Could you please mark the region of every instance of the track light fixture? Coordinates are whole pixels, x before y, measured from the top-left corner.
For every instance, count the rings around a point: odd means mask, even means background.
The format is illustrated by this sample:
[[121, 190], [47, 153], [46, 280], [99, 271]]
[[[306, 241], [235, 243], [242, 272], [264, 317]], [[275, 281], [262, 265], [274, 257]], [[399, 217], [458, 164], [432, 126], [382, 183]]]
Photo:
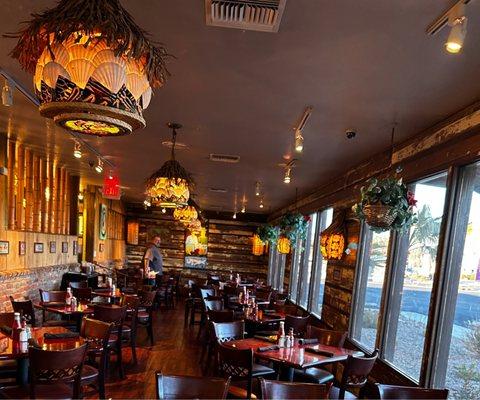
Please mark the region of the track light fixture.
[[9, 107], [13, 105], [13, 88], [10, 84], [9, 80], [5, 77], [5, 82], [2, 91], [2, 102], [3, 106]]
[[81, 146], [79, 142], [75, 142], [73, 155], [74, 155], [75, 158], [80, 159], [82, 158], [82, 153]]
[[255, 184], [255, 196], [260, 196], [260, 182], [257, 181]]
[[297, 153], [301, 153], [303, 150], [303, 145], [304, 139], [300, 131], [297, 130], [295, 133], [295, 150]]
[[285, 169], [284, 183], [287, 184], [289, 184], [291, 181], [291, 167], [288, 167], [288, 165]]
[[302, 134], [302, 132], [307, 122], [311, 115], [313, 108], [309, 106], [309, 107], [306, 108], [299, 121], [294, 129], [295, 133], [294, 140], [295, 151], [298, 153], [302, 153], [304, 146], [304, 138]]
[[447, 40], [445, 43], [445, 47], [446, 51], [452, 54], [456, 54], [460, 52], [463, 46], [466, 34], [467, 24], [467, 19], [465, 9], [465, 5], [471, 0], [460, 0], [433, 22], [427, 29], [427, 34], [434, 36], [446, 26], [450, 27], [450, 32]]
[[446, 43], [445, 44], [446, 51], [454, 54], [458, 53], [462, 49], [464, 41], [466, 35], [467, 23], [467, 18], [465, 15], [465, 6], [463, 2], [458, 4], [452, 11], [449, 15], [448, 21], [448, 25], [452, 27]]
[[95, 167], [95, 171], [99, 174], [101, 174], [103, 171], [103, 161], [99, 158], [98, 157], [97, 164]]
[[237, 212], [235, 211], [232, 218], [235, 219], [237, 218]]
[[164, 206], [161, 210], [162, 213], [165, 214], [167, 210], [166, 209]]
[[145, 209], [151, 206], [151, 204], [149, 200], [147, 199], [144, 200], [144, 205]]
[[246, 207], [244, 204], [241, 209], [241, 213], [245, 213], [246, 211]]
[[263, 199], [260, 200], [259, 208], [263, 209], [264, 208]]

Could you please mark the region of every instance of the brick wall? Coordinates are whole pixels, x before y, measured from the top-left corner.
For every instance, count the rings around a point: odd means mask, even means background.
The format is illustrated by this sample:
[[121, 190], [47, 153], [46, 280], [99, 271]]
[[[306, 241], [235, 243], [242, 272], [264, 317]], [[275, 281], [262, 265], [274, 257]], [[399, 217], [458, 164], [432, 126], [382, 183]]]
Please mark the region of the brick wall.
[[59, 290], [62, 277], [64, 273], [78, 268], [77, 264], [62, 265], [46, 267], [40, 267], [31, 269], [6, 272], [0, 275], [0, 312], [12, 311], [9, 296], [11, 295], [16, 299], [20, 299], [25, 296], [33, 300], [39, 300], [39, 289], [54, 290]]

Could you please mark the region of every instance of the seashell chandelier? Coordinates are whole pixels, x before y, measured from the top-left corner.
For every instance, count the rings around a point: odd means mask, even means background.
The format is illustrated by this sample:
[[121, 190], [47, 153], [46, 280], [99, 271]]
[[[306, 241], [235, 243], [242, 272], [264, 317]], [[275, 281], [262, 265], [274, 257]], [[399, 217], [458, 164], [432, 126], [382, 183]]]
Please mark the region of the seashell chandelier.
[[164, 61], [169, 57], [164, 47], [152, 44], [143, 30], [137, 26], [128, 12], [123, 8], [118, 0], [61, 0], [56, 7], [34, 15], [24, 30], [4, 36], [18, 38], [18, 43], [11, 53], [12, 57], [18, 59], [23, 68], [33, 74], [35, 92], [40, 101], [39, 109], [42, 116], [51, 118], [59, 125], [72, 131], [99, 136], [115, 136], [128, 134], [146, 125], [142, 111], [147, 108], [152, 96], [152, 87], [162, 86], [168, 74]]
[[193, 180], [189, 172], [185, 170], [183, 166], [175, 159], [175, 149], [177, 130], [181, 128], [181, 125], [176, 123], [170, 123], [166, 125], [172, 130], [172, 146], [171, 159], [164, 163], [160, 169], [153, 174], [146, 182], [146, 196], [150, 203], [157, 206], [165, 208], [173, 208], [186, 207], [190, 196], [190, 189], [193, 184]]
[[179, 221], [185, 224], [187, 224], [197, 219], [198, 217], [198, 213], [195, 207], [193, 206], [185, 206], [187, 207], [182, 207], [174, 209], [173, 215], [174, 219]]

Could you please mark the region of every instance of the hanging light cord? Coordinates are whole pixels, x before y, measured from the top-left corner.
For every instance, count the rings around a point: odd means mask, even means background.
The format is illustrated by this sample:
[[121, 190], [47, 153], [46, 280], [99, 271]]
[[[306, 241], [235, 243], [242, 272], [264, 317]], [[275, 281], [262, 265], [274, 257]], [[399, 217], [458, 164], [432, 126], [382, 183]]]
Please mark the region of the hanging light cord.
[[171, 159], [174, 160], [175, 160], [175, 151], [176, 139], [177, 133], [175, 128], [173, 128], [172, 131], [172, 142]]

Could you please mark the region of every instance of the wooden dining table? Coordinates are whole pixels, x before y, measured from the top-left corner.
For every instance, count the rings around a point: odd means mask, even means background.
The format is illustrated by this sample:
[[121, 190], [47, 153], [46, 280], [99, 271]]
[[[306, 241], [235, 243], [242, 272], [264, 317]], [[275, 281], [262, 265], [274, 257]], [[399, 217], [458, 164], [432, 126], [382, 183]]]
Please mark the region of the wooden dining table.
[[[347, 349], [340, 347], [335, 347], [318, 344], [314, 344], [300, 345], [298, 339], [295, 339], [295, 343], [293, 347], [289, 348], [282, 348], [263, 351], [259, 351], [259, 348], [272, 346], [276, 345], [268, 341], [256, 338], [249, 338], [225, 342], [224, 345], [240, 349], [253, 349], [255, 357], [264, 360], [270, 361], [277, 365], [280, 370], [280, 375], [283, 380], [293, 381], [293, 377], [294, 369], [301, 369], [339, 362], [346, 361], [349, 355], [361, 356], [365, 354], [360, 351]], [[309, 351], [310, 349], [322, 352], [322, 354], [314, 353]]]
[[79, 333], [81, 324], [82, 319], [84, 315], [89, 315], [93, 314], [94, 310], [90, 302], [81, 302], [75, 307], [61, 303], [35, 302], [34, 305], [35, 308], [60, 315], [63, 317], [67, 317], [75, 319], [76, 326]]
[[259, 315], [254, 316], [252, 315], [244, 317], [245, 324], [246, 330], [250, 336], [254, 336], [258, 332], [267, 331], [271, 331], [275, 333], [278, 331], [278, 327], [280, 322], [285, 320], [285, 315], [283, 312], [267, 313], [259, 309]]
[[[0, 360], [15, 360], [17, 364], [17, 383], [20, 385], [26, 385], [28, 382], [28, 346], [27, 342], [21, 342], [15, 341], [9, 336], [0, 331]], [[53, 334], [72, 333], [64, 327], [34, 327], [32, 330], [32, 337], [39, 345], [43, 350], [60, 351], [74, 349], [84, 344], [85, 340], [81, 337], [71, 338], [65, 338], [45, 339], [44, 334], [47, 333]]]
[[111, 291], [113, 290], [106, 288], [102, 288], [104, 289], [98, 289], [92, 292], [92, 296], [95, 297], [100, 297], [108, 299], [109, 302], [115, 303], [119, 301], [122, 297], [123, 295], [120, 289], [117, 288], [115, 291]]

